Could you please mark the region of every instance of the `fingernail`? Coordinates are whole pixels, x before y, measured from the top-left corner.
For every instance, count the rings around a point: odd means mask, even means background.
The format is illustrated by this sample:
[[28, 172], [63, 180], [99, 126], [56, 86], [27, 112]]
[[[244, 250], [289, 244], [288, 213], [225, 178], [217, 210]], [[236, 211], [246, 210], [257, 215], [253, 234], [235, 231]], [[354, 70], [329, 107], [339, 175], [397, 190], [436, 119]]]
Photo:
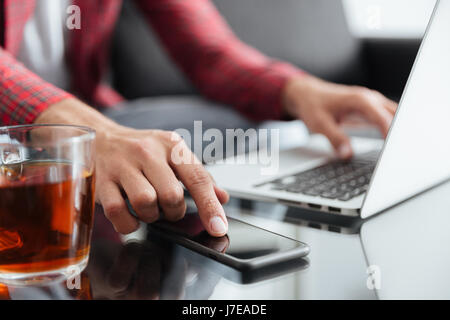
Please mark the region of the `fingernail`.
[[340, 158], [349, 158], [351, 156], [352, 152], [351, 147], [347, 144], [345, 143], [341, 145], [340, 146], [338, 149], [338, 154]]
[[216, 234], [220, 234], [221, 235], [226, 233], [226, 227], [223, 221], [220, 217], [216, 216], [210, 220], [210, 227], [212, 232]]

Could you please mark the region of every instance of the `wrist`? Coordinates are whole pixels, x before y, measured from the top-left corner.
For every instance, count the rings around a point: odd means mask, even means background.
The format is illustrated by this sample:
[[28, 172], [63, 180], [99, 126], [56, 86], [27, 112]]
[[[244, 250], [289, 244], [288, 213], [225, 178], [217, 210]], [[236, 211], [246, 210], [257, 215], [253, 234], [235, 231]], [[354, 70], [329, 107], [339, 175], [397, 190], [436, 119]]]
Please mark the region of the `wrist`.
[[102, 115], [101, 113], [77, 99], [73, 98], [67, 98], [51, 105], [37, 117], [34, 123], [37, 124], [63, 124], [87, 126], [96, 130], [97, 131], [105, 131], [118, 130], [122, 127], [113, 121]]
[[312, 98], [314, 101], [314, 94], [324, 81], [310, 75], [304, 75], [301, 77], [295, 77], [288, 81], [285, 86], [282, 95], [284, 112], [285, 114], [295, 118], [301, 118], [302, 109], [310, 103]]
[[283, 107], [284, 114], [292, 117], [299, 118], [299, 101], [303, 95], [304, 97], [305, 88], [310, 80], [309, 77], [311, 76], [303, 76], [301, 77], [295, 77], [289, 80], [284, 87], [282, 95]]

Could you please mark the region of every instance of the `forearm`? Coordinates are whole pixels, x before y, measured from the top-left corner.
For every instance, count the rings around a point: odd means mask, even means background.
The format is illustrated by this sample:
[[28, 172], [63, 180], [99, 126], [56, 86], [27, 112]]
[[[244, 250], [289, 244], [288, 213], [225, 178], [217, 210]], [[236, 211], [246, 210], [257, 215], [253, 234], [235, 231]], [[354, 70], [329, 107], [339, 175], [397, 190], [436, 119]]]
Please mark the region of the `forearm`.
[[287, 82], [292, 78], [301, 75], [302, 71], [289, 64], [272, 59], [240, 41], [233, 33], [214, 6], [207, 0], [192, 0], [188, 1], [162, 0], [147, 1], [143, 0], [138, 2], [172, 58], [190, 79], [200, 92], [211, 99], [232, 105], [245, 114], [259, 120], [274, 118], [280, 118], [282, 114], [282, 91]]

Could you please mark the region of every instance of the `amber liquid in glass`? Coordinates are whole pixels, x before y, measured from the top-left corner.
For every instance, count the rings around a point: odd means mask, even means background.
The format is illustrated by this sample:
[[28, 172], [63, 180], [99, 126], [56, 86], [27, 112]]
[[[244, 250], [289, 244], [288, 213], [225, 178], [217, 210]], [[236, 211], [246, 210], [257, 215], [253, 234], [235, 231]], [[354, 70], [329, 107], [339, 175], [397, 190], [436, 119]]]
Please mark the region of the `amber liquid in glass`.
[[0, 273], [36, 273], [60, 269], [77, 264], [87, 259], [89, 253], [90, 239], [93, 221], [94, 199], [94, 181], [93, 174], [82, 168], [61, 162], [29, 162], [10, 166], [0, 166]]

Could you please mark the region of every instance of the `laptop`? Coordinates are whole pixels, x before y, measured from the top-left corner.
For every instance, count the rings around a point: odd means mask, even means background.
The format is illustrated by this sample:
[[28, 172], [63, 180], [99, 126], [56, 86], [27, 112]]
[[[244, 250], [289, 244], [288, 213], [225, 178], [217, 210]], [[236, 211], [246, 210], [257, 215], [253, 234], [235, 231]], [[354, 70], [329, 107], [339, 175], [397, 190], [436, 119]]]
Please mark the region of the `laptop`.
[[249, 155], [241, 155], [206, 166], [217, 183], [235, 197], [273, 201], [339, 215], [367, 218], [432, 187], [450, 178], [450, 0], [439, 0], [436, 4], [419, 51], [405, 88], [389, 132], [385, 141], [365, 138], [353, 138], [352, 143], [355, 156], [349, 161], [341, 161], [333, 157], [330, 147], [324, 137], [314, 135], [306, 146], [279, 151], [279, 170], [273, 175], [262, 174], [262, 164], [247, 164], [239, 158]]
[[403, 204], [391, 209], [388, 214], [378, 216], [363, 223], [360, 232], [360, 240], [367, 263], [367, 273], [371, 275], [370, 279], [379, 299], [450, 299], [450, 292], [447, 287], [450, 282], [450, 257], [447, 246], [442, 244], [450, 243], [450, 234], [447, 227], [450, 223], [450, 216], [447, 211], [450, 204], [450, 183], [446, 183], [428, 192], [424, 193]]

